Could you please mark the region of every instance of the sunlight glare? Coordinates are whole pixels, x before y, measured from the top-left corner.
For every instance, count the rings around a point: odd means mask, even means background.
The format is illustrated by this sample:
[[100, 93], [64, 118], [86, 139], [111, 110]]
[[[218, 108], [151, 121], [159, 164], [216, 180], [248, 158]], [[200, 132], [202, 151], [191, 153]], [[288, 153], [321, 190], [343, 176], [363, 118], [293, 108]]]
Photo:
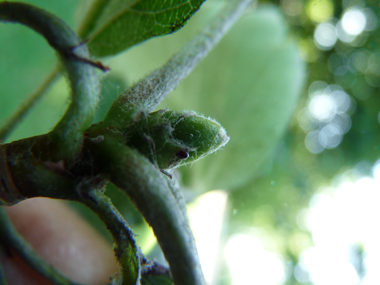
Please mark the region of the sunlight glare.
[[320, 121], [330, 121], [335, 115], [337, 111], [336, 100], [335, 102], [334, 98], [328, 95], [324, 94], [320, 95], [317, 95], [312, 98], [309, 104], [309, 111], [312, 116], [316, 119]]
[[232, 285], [252, 284], [269, 285], [280, 285], [286, 280], [283, 262], [277, 254], [264, 249], [260, 240], [252, 235], [242, 234], [238, 234], [229, 239], [225, 248], [225, 255], [232, 277]]
[[330, 249], [322, 250], [316, 247], [306, 249], [302, 254], [301, 253], [299, 266], [304, 270], [309, 271], [311, 274], [310, 278], [314, 285], [335, 285], [339, 284], [350, 285], [357, 285], [359, 280], [359, 279], [354, 268], [347, 259], [341, 256], [330, 251]]
[[225, 191], [219, 190], [215, 190], [206, 193], [199, 197], [189, 210], [189, 214], [191, 223], [191, 227], [194, 233], [195, 238], [200, 260], [204, 275], [207, 284], [215, 284], [215, 278], [217, 267], [218, 253], [220, 246], [221, 235], [227, 206], [228, 195]]
[[[295, 271], [296, 278], [303, 282], [309, 279], [316, 285], [329, 285], [337, 284], [354, 285], [358, 284], [365, 285], [380, 284], [380, 277], [378, 273], [378, 264], [380, 264], [380, 232], [377, 227], [380, 220], [380, 159], [372, 167], [372, 177], [364, 176], [354, 181], [345, 173], [353, 173], [346, 171], [341, 178], [337, 177], [334, 181], [341, 181], [338, 186], [321, 189], [310, 201], [310, 207], [307, 217], [307, 226], [311, 232], [315, 246], [303, 251]], [[363, 250], [363, 255], [357, 252]]]
[[348, 34], [354, 36], [361, 34], [364, 30], [366, 26], [366, 16], [361, 10], [357, 9], [353, 9], [344, 13], [341, 22], [343, 30]]

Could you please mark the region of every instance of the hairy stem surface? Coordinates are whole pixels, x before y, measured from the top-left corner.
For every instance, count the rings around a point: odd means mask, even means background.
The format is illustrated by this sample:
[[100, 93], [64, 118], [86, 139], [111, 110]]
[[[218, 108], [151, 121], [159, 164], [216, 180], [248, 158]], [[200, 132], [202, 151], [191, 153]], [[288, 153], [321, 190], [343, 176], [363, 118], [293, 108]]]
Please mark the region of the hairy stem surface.
[[82, 199], [79, 202], [84, 204], [97, 214], [104, 223], [112, 235], [115, 244], [114, 246], [114, 250], [121, 267], [122, 279], [122, 285], [134, 285], [139, 284], [139, 280], [141, 276], [140, 257], [139, 249], [136, 244], [134, 239], [134, 235], [127, 223], [118, 211], [113, 205], [108, 197], [103, 194], [100, 190], [90, 189], [89, 191], [81, 192], [84, 194]]

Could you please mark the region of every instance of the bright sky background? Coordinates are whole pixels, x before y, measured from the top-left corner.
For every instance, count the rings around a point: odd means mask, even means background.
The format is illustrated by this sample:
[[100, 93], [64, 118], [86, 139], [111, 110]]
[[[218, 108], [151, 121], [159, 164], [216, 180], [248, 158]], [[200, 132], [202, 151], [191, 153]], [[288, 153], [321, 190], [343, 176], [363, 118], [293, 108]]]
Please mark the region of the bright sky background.
[[[300, 283], [320, 285], [371, 285], [380, 284], [380, 232], [378, 228], [380, 216], [380, 160], [372, 167], [372, 176], [363, 176], [356, 179], [351, 178], [357, 176], [358, 169], [350, 170], [341, 175], [333, 182], [334, 186], [325, 187], [316, 193], [310, 203], [310, 207], [301, 211], [305, 225], [311, 232], [314, 245], [303, 251], [300, 257], [300, 261], [295, 270], [295, 275]], [[228, 239], [222, 251], [232, 277], [232, 285], [250, 284], [271, 285], [279, 285], [284, 284], [287, 278], [287, 269], [283, 259], [279, 254], [266, 250], [264, 246], [265, 242], [257, 229], [251, 228], [241, 233], [237, 233]], [[228, 201], [226, 192], [220, 191], [213, 191], [202, 196], [192, 208], [191, 212], [192, 222], [197, 240], [202, 264], [208, 284], [218, 284], [215, 278], [217, 270], [217, 260], [221, 258], [219, 251], [222, 247], [220, 240], [223, 230], [223, 218], [228, 208]], [[362, 277], [358, 272], [362, 260]]]
[[[378, 228], [380, 213], [380, 160], [373, 167], [371, 177], [365, 176], [356, 180], [352, 180], [352, 169], [339, 177], [339, 184], [335, 187], [325, 188], [315, 195], [310, 204], [310, 208], [307, 212], [307, 223], [312, 235], [315, 246], [304, 251], [301, 257], [300, 268], [310, 273], [309, 277], [315, 285], [328, 285], [333, 284], [360, 285], [380, 284], [379, 266], [380, 262], [380, 232]], [[360, 267], [361, 258], [363, 262], [361, 277], [356, 270]], [[360, 258], [360, 251], [364, 252]]]

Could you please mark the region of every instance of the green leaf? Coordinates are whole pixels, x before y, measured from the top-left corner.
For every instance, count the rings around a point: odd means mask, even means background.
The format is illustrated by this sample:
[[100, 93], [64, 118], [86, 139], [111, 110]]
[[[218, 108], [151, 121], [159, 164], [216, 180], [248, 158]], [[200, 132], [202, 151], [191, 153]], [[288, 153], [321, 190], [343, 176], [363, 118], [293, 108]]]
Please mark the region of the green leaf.
[[[305, 77], [305, 65], [301, 60], [294, 42], [288, 35], [287, 25], [280, 11], [273, 6], [263, 6], [244, 15], [214, 49], [178, 87], [174, 92], [165, 99], [159, 108], [169, 108], [175, 110], [192, 110], [215, 119], [225, 128], [230, 139], [229, 143], [215, 154], [207, 157], [191, 166], [185, 166], [180, 168], [185, 186], [202, 191], [218, 188], [233, 189], [240, 187], [261, 174], [272, 160], [271, 156], [285, 133], [298, 100]], [[137, 80], [150, 71], [159, 67], [179, 49], [188, 40], [219, 10], [224, 6], [218, 1], [207, 1], [186, 27], [174, 35], [149, 41], [114, 60], [109, 61], [114, 71], [129, 80]]]
[[271, 160], [271, 156], [281, 139], [289, 124], [290, 118], [296, 106], [305, 77], [304, 64], [301, 60], [295, 45], [287, 36], [286, 24], [278, 9], [271, 7], [264, 7], [244, 17], [233, 27], [229, 33], [190, 76], [166, 102], [166, 106], [173, 109], [180, 108], [192, 109], [218, 120], [225, 128], [231, 140], [223, 149], [199, 162], [193, 166], [181, 168], [187, 185], [198, 190], [208, 190], [217, 188], [234, 189], [241, 186], [261, 174], [263, 170]]
[[199, 8], [205, 0], [165, 0], [161, 1], [151, 0], [97, 0], [91, 5], [79, 30], [79, 35], [83, 38], [90, 38], [88, 46], [92, 54], [99, 57], [111, 55], [118, 53], [134, 45], [153, 37], [162, 35], [169, 34], [183, 27], [186, 22]]

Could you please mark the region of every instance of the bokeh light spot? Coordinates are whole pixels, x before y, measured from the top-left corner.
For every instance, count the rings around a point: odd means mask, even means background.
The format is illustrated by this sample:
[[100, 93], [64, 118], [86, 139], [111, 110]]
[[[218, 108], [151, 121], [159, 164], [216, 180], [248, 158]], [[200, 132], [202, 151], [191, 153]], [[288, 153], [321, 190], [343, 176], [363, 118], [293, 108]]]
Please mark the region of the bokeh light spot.
[[323, 94], [321, 95], [317, 95], [313, 97], [309, 104], [309, 110], [311, 115], [316, 119], [320, 121], [329, 121], [335, 116], [337, 109], [336, 103], [334, 99], [330, 96]]
[[336, 25], [336, 32], [338, 37], [340, 41], [351, 44], [354, 40], [355, 40], [356, 36], [346, 33], [347, 32], [343, 29], [342, 22], [343, 21], [339, 21]]
[[343, 30], [348, 34], [351, 35], [356, 36], [362, 33], [364, 30], [366, 26], [366, 16], [361, 10], [357, 9], [353, 9], [345, 12], [343, 16], [341, 21]]
[[368, 65], [368, 57], [366, 53], [362, 51], [356, 51], [358, 52], [354, 52], [350, 57], [350, 62], [355, 69], [356, 70], [362, 73], [365, 73]]
[[253, 236], [244, 234], [239, 234], [231, 237], [228, 241], [225, 248], [225, 257], [232, 275], [232, 285], [252, 284], [269, 285], [282, 285], [286, 278], [283, 262], [277, 254], [264, 249], [259, 239]]
[[334, 100], [336, 104], [336, 111], [339, 115], [340, 114], [344, 113], [350, 108], [351, 100], [348, 94], [345, 92], [341, 90], [336, 90], [331, 93], [331, 96]]
[[378, 17], [371, 8], [365, 8], [362, 10], [366, 17], [366, 25], [365, 30], [367, 31], [371, 31], [375, 30], [378, 26]]
[[332, 2], [327, 0], [323, 1], [317, 0], [311, 0], [307, 5], [307, 13], [310, 19], [315, 22], [321, 22], [327, 19], [332, 17], [334, 12], [334, 8]]
[[306, 147], [311, 153], [316, 154], [320, 153], [325, 149], [322, 145], [319, 140], [319, 132], [318, 130], [314, 130], [310, 132], [309, 132], [306, 137], [305, 140], [305, 145]]
[[331, 124], [332, 124], [338, 127], [340, 131], [344, 134], [348, 132], [350, 130], [352, 123], [350, 116], [345, 113], [341, 113], [343, 114], [337, 114], [331, 122]]
[[335, 44], [336, 43], [338, 38], [337, 37], [335, 26], [333, 24], [326, 22], [327, 23], [322, 23], [318, 25], [315, 31], [314, 35], [314, 39], [316, 44], [319, 49], [324, 50], [328, 50], [332, 48]]
[[313, 95], [317, 93], [323, 93], [324, 89], [328, 87], [328, 84], [326, 82], [322, 81], [313, 81], [315, 82], [311, 83], [308, 89], [308, 91], [309, 95]]
[[322, 146], [328, 149], [331, 149], [336, 147], [341, 143], [342, 139], [342, 134], [343, 136], [341, 129], [337, 126], [333, 124], [329, 124], [325, 126], [324, 126], [319, 133], [319, 140]]

